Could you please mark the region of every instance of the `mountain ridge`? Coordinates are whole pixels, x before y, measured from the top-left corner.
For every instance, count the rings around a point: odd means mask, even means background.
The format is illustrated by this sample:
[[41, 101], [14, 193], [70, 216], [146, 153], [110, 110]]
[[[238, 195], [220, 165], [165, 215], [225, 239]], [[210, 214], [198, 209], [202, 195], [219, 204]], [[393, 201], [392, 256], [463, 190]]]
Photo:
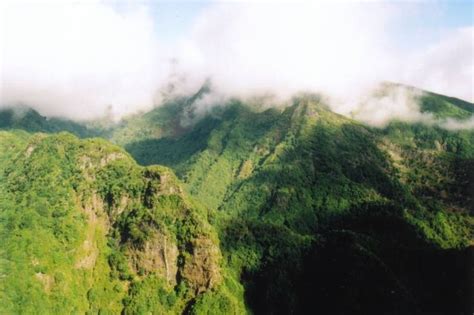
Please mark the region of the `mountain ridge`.
[[[115, 145], [104, 139], [79, 139], [69, 134], [32, 134], [22, 131], [0, 131], [0, 190], [6, 198], [0, 203], [0, 232], [5, 238], [8, 251], [1, 252], [0, 273], [10, 276], [0, 278], [0, 290], [5, 310], [26, 311], [36, 309], [53, 312], [62, 308], [75, 311], [139, 313], [151, 312], [192, 314], [303, 313], [313, 310], [326, 314], [407, 314], [469, 314], [471, 310], [473, 237], [473, 218], [474, 130], [447, 130], [434, 125], [394, 121], [382, 128], [371, 127], [331, 111], [322, 97], [303, 93], [285, 107], [265, 109], [236, 99], [211, 109], [189, 125], [181, 126], [181, 117], [193, 116], [193, 105], [199, 94], [193, 98], [174, 99], [148, 113], [121, 122], [116, 130], [99, 130], [99, 134], [119, 144]], [[452, 114], [446, 99], [430, 94], [441, 115]], [[27, 289], [15, 277], [34, 288], [29, 300], [25, 300]], [[46, 251], [57, 248], [56, 261], [47, 258]], [[75, 300], [61, 283], [70, 283], [75, 291]], [[65, 244], [74, 254], [59, 249], [58, 244]], [[76, 271], [89, 268], [98, 272], [87, 271], [81, 277]], [[24, 255], [36, 253], [35, 260]]]
[[[173, 96], [172, 92], [164, 98], [163, 104], [147, 111], [129, 115], [116, 122], [111, 121], [106, 117], [95, 120], [80, 122], [65, 118], [44, 116], [30, 106], [6, 106], [0, 107], [0, 129], [6, 130], [11, 129], [22, 129], [32, 132], [46, 132], [52, 133], [62, 131], [68, 131], [80, 137], [103, 137], [120, 144], [125, 144], [127, 135], [123, 132], [133, 133], [129, 136], [137, 140], [145, 137], [152, 138], [160, 137], [165, 127], [174, 126], [178, 128], [177, 133], [165, 133], [164, 135], [174, 134], [178, 136], [186, 129], [179, 120], [185, 118], [182, 116], [190, 116], [191, 119], [195, 117], [195, 103], [208, 94], [212, 93], [212, 86], [211, 82], [205, 82], [201, 88], [194, 94]], [[422, 90], [415, 87], [389, 82], [384, 82], [374, 92], [375, 96], [380, 97], [394, 89], [400, 88], [418, 95], [415, 99], [419, 104], [421, 113], [431, 113], [442, 119], [451, 118], [464, 120], [474, 114], [474, 103], [457, 98]], [[142, 127], [148, 123], [153, 123], [158, 130], [151, 129], [143, 134], [144, 130], [136, 130], [137, 133], [133, 134], [134, 125], [138, 124], [137, 128]], [[240, 100], [230, 98], [230, 103]], [[260, 110], [257, 100], [255, 110]], [[286, 106], [278, 105], [278, 109]], [[300, 93], [294, 96], [305, 95]]]

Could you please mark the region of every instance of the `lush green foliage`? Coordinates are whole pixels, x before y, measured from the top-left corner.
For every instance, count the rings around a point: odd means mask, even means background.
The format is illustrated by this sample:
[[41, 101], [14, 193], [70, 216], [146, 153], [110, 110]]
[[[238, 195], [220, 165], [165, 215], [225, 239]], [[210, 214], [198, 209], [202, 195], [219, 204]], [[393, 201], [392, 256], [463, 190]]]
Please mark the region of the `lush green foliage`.
[[[322, 257], [310, 258], [318, 250], [328, 254], [325, 259], [334, 259], [343, 253], [331, 250], [332, 246], [344, 248], [354, 256], [343, 259], [360, 260], [360, 265], [343, 267], [349, 268], [347, 278], [354, 281], [353, 286], [346, 283], [347, 279], [336, 277], [347, 289], [343, 292], [328, 279], [319, 289], [347, 295], [356, 287], [367, 291], [362, 275], [373, 280], [367, 296], [346, 296], [340, 310], [377, 312], [388, 311], [371, 307], [373, 295], [386, 302], [388, 309], [427, 310], [442, 307], [443, 299], [426, 297], [422, 290], [434, 290], [432, 281], [424, 280], [440, 277], [432, 271], [407, 279], [397, 266], [399, 262], [390, 252], [397, 252], [405, 258], [405, 268], [413, 268], [418, 259], [434, 256], [442, 249], [457, 248], [460, 254], [472, 241], [473, 218], [468, 211], [471, 204], [473, 147], [474, 135], [472, 131], [451, 131], [420, 124], [393, 123], [383, 129], [372, 129], [330, 112], [315, 95], [295, 99], [293, 106], [280, 109], [261, 110], [235, 101], [212, 112], [179, 137], [170, 136], [129, 143], [125, 147], [140, 163], [149, 164], [159, 163], [172, 167], [184, 181], [189, 192], [203, 203], [218, 211], [211, 220], [219, 230], [223, 251], [231, 267], [242, 276], [251, 308], [260, 312], [293, 312], [310, 306], [300, 297], [305, 296], [305, 273], [315, 274], [304, 261], [316, 259], [321, 268], [332, 269]], [[455, 268], [455, 259], [444, 258], [447, 268]], [[347, 243], [346, 237], [332, 239], [335, 235], [350, 235], [351, 241]], [[384, 286], [376, 282], [377, 277], [384, 278]], [[331, 306], [321, 299], [321, 303], [330, 311]], [[423, 289], [418, 288], [414, 278], [419, 280]], [[459, 296], [447, 298], [459, 301]], [[381, 286], [393, 288], [389, 292]]]
[[426, 93], [421, 97], [420, 104], [420, 108], [422, 112], [426, 112], [433, 113], [436, 117], [441, 118], [451, 118], [464, 119], [468, 118], [474, 114], [474, 109], [471, 103], [454, 98], [448, 97], [442, 95], [431, 93]]
[[[243, 308], [243, 301], [232, 295], [243, 291], [230, 292], [225, 283], [220, 283], [220, 258], [217, 235], [207, 221], [207, 211], [185, 196], [171, 171], [160, 166], [141, 168], [124, 152], [103, 140], [95, 139], [83, 141], [64, 133], [52, 136], [37, 134], [29, 139], [25, 133], [6, 133], [2, 134], [2, 146], [10, 149], [2, 155], [3, 166], [0, 187], [2, 194], [0, 202], [0, 235], [2, 239], [0, 274], [1, 313], [118, 313], [122, 311], [133, 314], [146, 312], [177, 313], [195, 302], [197, 288], [203, 291], [203, 285], [208, 286], [209, 294], [220, 296], [226, 304], [228, 299], [236, 301], [232, 306]], [[150, 270], [155, 262], [163, 260], [167, 269], [165, 278], [162, 272]], [[207, 257], [202, 268], [211, 275], [203, 274], [193, 265], [201, 263], [198, 254]], [[160, 251], [160, 243], [153, 243], [156, 239], [167, 242]]]
[[[192, 97], [175, 99], [147, 113], [138, 114], [110, 127], [87, 127], [123, 146], [129, 153], [101, 139], [80, 140], [66, 133], [50, 136], [17, 131], [0, 133], [0, 234], [4, 245], [0, 251], [0, 313], [76, 313], [177, 314], [305, 313], [309, 310], [327, 314], [411, 313], [464, 314], [469, 308], [469, 256], [472, 252], [473, 215], [474, 130], [449, 131], [433, 125], [393, 122], [384, 128], [371, 128], [331, 112], [318, 95], [297, 96], [289, 106], [269, 109], [235, 100], [204, 113], [198, 112], [194, 104], [206, 91], [205, 87]], [[472, 117], [474, 106], [467, 102], [426, 92], [420, 98], [420, 109], [442, 119]], [[82, 129], [71, 129], [27, 115], [23, 121], [9, 119], [5, 126], [47, 132], [66, 129], [83, 136]]]
[[[70, 135], [62, 134], [55, 137], [34, 136], [23, 149], [19, 151], [6, 168], [1, 186], [2, 194], [0, 228], [2, 243], [2, 279], [0, 285], [2, 297], [2, 312], [11, 313], [41, 313], [84, 312], [89, 309], [100, 309], [115, 311], [120, 309], [119, 296], [112, 288], [117, 285], [108, 279], [107, 275], [109, 267], [106, 260], [107, 252], [104, 227], [99, 225], [87, 225], [87, 217], [78, 210], [74, 189], [77, 172], [73, 155], [78, 154], [77, 140]], [[94, 240], [93, 246], [97, 246], [94, 270], [85, 270], [78, 267], [80, 254], [84, 254], [82, 245], [89, 237]], [[103, 296], [99, 302], [95, 297], [99, 295], [89, 291], [95, 282], [95, 289]]]
[[62, 131], [68, 131], [80, 137], [91, 137], [99, 134], [99, 130], [89, 127], [84, 124], [61, 118], [46, 118], [34, 110], [27, 108], [13, 108], [0, 108], [0, 130], [15, 129], [20, 129], [32, 132], [39, 132], [54, 133]]

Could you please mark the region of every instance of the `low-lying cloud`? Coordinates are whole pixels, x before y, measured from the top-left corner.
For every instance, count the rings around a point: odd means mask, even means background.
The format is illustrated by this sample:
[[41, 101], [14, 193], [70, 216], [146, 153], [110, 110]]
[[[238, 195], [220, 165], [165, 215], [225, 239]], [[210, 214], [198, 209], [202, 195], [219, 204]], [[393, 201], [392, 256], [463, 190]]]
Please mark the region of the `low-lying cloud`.
[[446, 33], [437, 43], [408, 52], [392, 36], [397, 26], [406, 19], [406, 12], [396, 5], [385, 2], [366, 2], [264, 3], [212, 3], [195, 18], [189, 30], [173, 41], [160, 41], [159, 33], [168, 31], [155, 28], [150, 6], [128, 3], [127, 10], [117, 10], [108, 2], [92, 1], [28, 3], [21, 1], [7, 2], [0, 6], [0, 72], [0, 105], [9, 105], [23, 103], [34, 107], [47, 115], [57, 115], [79, 119], [89, 119], [102, 115], [110, 105], [118, 116], [155, 106], [160, 102], [160, 90], [169, 83], [170, 77], [183, 76], [179, 86], [184, 87], [181, 92], [195, 90], [209, 77], [218, 96], [247, 96], [270, 93], [284, 98], [301, 90], [322, 92], [330, 96], [338, 111], [377, 126], [392, 118], [411, 120], [423, 119], [405, 94], [395, 95], [377, 102], [369, 100], [361, 107], [361, 100], [381, 81], [400, 82], [473, 101], [473, 26]]
[[26, 4], [9, 3], [1, 9], [0, 43], [2, 52], [1, 73], [1, 104], [24, 103], [39, 109], [42, 113], [78, 118], [88, 118], [103, 114], [106, 107], [112, 105], [119, 113], [132, 112], [137, 108], [151, 104], [153, 99], [153, 92], [164, 78], [163, 65], [157, 57], [159, 45], [155, 38], [151, 17], [145, 7], [135, 7], [125, 14], [120, 14], [111, 7], [100, 3], [93, 2], [68, 4], [57, 2]]
[[397, 120], [409, 122], [432, 122], [434, 117], [430, 114], [420, 112], [419, 106], [417, 100], [422, 96], [422, 92], [415, 90], [406, 88], [402, 86], [394, 86], [379, 95], [376, 93], [371, 93], [366, 96], [361, 98], [358, 105], [350, 107], [346, 107], [344, 110], [351, 109], [351, 112], [343, 111], [340, 112], [345, 115], [374, 126], [382, 127], [386, 125], [392, 120]]
[[412, 123], [421, 123], [427, 125], [435, 125], [444, 129], [451, 130], [459, 130], [474, 129], [474, 115], [468, 119], [461, 120], [452, 118], [439, 118], [429, 112], [421, 112], [420, 107], [421, 98], [425, 96], [425, 92], [404, 86], [388, 84], [382, 84], [380, 88], [372, 91], [364, 97], [359, 98], [357, 106], [335, 106], [334, 110], [342, 114], [372, 126], [379, 127], [384, 127], [394, 120]]

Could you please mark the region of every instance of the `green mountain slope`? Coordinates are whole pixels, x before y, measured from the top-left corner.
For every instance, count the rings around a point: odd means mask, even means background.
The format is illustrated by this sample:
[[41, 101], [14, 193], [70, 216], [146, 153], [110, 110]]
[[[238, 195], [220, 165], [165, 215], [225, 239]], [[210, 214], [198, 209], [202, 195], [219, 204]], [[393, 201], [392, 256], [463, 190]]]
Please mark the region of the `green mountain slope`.
[[418, 89], [414, 87], [390, 82], [384, 82], [375, 91], [373, 96], [376, 98], [381, 98], [385, 96], [389, 96], [392, 94], [403, 93], [412, 97], [418, 105], [420, 112], [425, 113], [433, 114], [434, 117], [438, 119], [445, 119], [449, 118], [462, 120], [471, 117], [474, 113], [474, 105], [466, 101], [456, 98], [438, 94], [431, 92]]
[[83, 123], [61, 118], [48, 118], [41, 115], [35, 110], [25, 107], [17, 108], [8, 107], [4, 108], [0, 108], [0, 130], [21, 129], [30, 132], [36, 132], [55, 133], [63, 131], [68, 131], [80, 137], [91, 137], [96, 136], [100, 133], [96, 128], [92, 128]]
[[[473, 235], [474, 130], [446, 130], [432, 124], [393, 122], [383, 128], [372, 128], [332, 112], [321, 97], [314, 95], [298, 95], [289, 106], [266, 109], [257, 102], [232, 101], [198, 114], [197, 101], [209, 90], [205, 87], [193, 96], [173, 99], [149, 112], [135, 115], [107, 127], [85, 127], [122, 146], [125, 150], [99, 139], [80, 140], [68, 134], [49, 135], [17, 131], [0, 133], [0, 191], [5, 197], [0, 202], [0, 233], [6, 245], [1, 253], [0, 290], [5, 312], [27, 312], [36, 309], [46, 312], [88, 312], [235, 314], [249, 313], [262, 314], [315, 313], [334, 314], [471, 314]], [[421, 109], [439, 118], [470, 119], [474, 104], [431, 93], [422, 93], [419, 99]], [[30, 130], [22, 125], [4, 125], [5, 130], [14, 127]]]
[[[457, 291], [446, 297], [443, 286], [466, 287], [466, 273], [454, 271], [461, 257], [465, 257], [464, 268], [468, 268], [469, 249], [461, 250], [472, 244], [472, 193], [474, 131], [448, 131], [432, 126], [417, 124], [393, 123], [383, 129], [369, 128], [333, 113], [316, 96], [305, 96], [294, 100], [294, 105], [287, 108], [261, 111], [237, 101], [215, 110], [183, 135], [128, 143], [125, 147], [141, 164], [164, 164], [173, 168], [184, 182], [189, 193], [218, 212], [215, 224], [219, 229], [224, 255], [242, 275], [251, 308], [261, 313], [288, 313], [312, 307], [308, 302], [319, 304], [320, 311], [333, 313], [399, 311], [417, 310], [423, 312], [439, 310], [443, 312], [462, 311], [467, 307], [468, 296]], [[322, 276], [326, 272], [336, 274], [318, 285], [309, 281], [306, 275]], [[344, 296], [337, 308], [325, 298], [329, 291], [332, 297]], [[416, 269], [420, 260], [430, 261], [431, 268], [422, 271]], [[344, 263], [333, 269], [329, 261], [360, 261], [355, 265]], [[306, 289], [325, 293], [307, 300]], [[385, 301], [383, 309], [372, 304], [373, 298]], [[327, 253], [325, 260], [318, 256], [317, 252]], [[310, 264], [314, 259], [318, 264], [316, 270]], [[345, 270], [344, 276], [337, 274], [341, 270]], [[406, 270], [411, 270], [407, 278]]]
[[421, 98], [420, 107], [422, 112], [427, 112], [434, 113], [436, 117], [443, 118], [455, 118], [462, 119], [470, 117], [474, 114], [474, 108], [473, 104], [462, 100], [433, 93], [425, 93]]
[[2, 195], [0, 203], [0, 233], [2, 240], [0, 274], [1, 313], [118, 313], [122, 311], [131, 314], [153, 312], [177, 314], [205, 299], [224, 307], [221, 311], [236, 312], [243, 307], [242, 300], [234, 297], [242, 292], [237, 283], [230, 290], [228, 284], [234, 282], [223, 264], [216, 234], [207, 221], [207, 211], [186, 196], [172, 172], [162, 167], [141, 168], [121, 149], [99, 139], [81, 140], [67, 134], [48, 136], [41, 134], [34, 135], [27, 143], [20, 135], [3, 133], [1, 145], [9, 145], [3, 138], [18, 145], [7, 153], [11, 158], [4, 166], [0, 188]]
[[109, 126], [103, 130], [103, 136], [109, 139], [113, 142], [122, 145], [132, 142], [167, 137], [176, 137], [181, 135], [187, 131], [188, 127], [183, 124], [183, 118], [187, 118], [191, 119], [195, 116], [194, 112], [195, 108], [193, 105], [203, 97], [207, 93], [210, 91], [207, 83], [194, 94], [189, 96], [167, 97], [163, 104], [147, 112], [135, 114], [125, 118], [117, 124]]

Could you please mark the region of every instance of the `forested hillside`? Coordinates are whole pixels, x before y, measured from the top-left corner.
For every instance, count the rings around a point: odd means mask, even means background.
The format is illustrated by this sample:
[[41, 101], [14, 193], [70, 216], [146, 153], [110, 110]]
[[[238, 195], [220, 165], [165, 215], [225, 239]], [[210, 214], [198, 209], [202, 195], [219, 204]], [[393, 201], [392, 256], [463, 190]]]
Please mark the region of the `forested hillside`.
[[[472, 243], [472, 177], [474, 131], [448, 131], [435, 126], [394, 122], [382, 129], [370, 128], [333, 113], [315, 96], [305, 96], [295, 100], [292, 106], [282, 109], [257, 110], [237, 101], [216, 110], [183, 135], [133, 142], [124, 147], [142, 164], [162, 164], [173, 168], [183, 180], [188, 191], [205, 204], [218, 211], [219, 217], [214, 221], [220, 232], [223, 251], [233, 267], [241, 272], [250, 307], [260, 313], [299, 312], [317, 305], [325, 313], [367, 312], [376, 313], [388, 311], [406, 313], [409, 309], [424, 312], [452, 312], [455, 304], [462, 313], [469, 305], [469, 281], [467, 277], [471, 252], [465, 248]], [[446, 294], [446, 286], [458, 289]], [[334, 305], [335, 296], [342, 298]]]
[[208, 304], [218, 303], [223, 313], [229, 308], [236, 311], [243, 310], [242, 290], [222, 260], [218, 237], [214, 229], [208, 222], [209, 213], [206, 208], [188, 198], [172, 172], [164, 167], [155, 166], [146, 168], [140, 167], [123, 150], [100, 139], [82, 140], [65, 133], [51, 136], [36, 134], [25, 140], [26, 134], [2, 132], [2, 146], [8, 146], [8, 150], [2, 151], [2, 172], [0, 210], [0, 233], [2, 238], [0, 291], [1, 297], [0, 313], [103, 313], [180, 313], [186, 309], [198, 312], [202, 307], [199, 302], [205, 298]]
[[[255, 101], [232, 100], [201, 113], [197, 107], [198, 101], [209, 89], [202, 89], [192, 96], [174, 98], [149, 112], [129, 117], [115, 124], [59, 125], [50, 119], [24, 116], [20, 120], [4, 119], [0, 133], [0, 228], [3, 245], [0, 254], [0, 313], [98, 313], [271, 314], [472, 314], [474, 151], [474, 129], [448, 130], [434, 124], [394, 121], [381, 128], [371, 127], [332, 112], [322, 96], [309, 94], [297, 95], [288, 106], [266, 107]], [[426, 92], [419, 100], [420, 110], [442, 119], [471, 119], [474, 111], [474, 104]], [[110, 141], [94, 138], [81, 140], [68, 133], [54, 133], [63, 129], [82, 137], [98, 135]], [[30, 126], [28, 117], [41, 122]]]

